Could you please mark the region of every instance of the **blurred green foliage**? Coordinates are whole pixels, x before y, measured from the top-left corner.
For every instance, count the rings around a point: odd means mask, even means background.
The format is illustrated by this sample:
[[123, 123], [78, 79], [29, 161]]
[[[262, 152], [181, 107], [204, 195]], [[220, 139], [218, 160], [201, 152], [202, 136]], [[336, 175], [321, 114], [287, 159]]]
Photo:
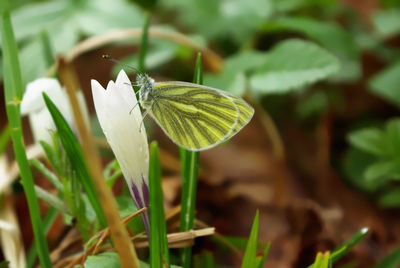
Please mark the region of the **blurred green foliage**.
[[[262, 104], [272, 114], [278, 114], [286, 97], [295, 103], [292, 113], [300, 119], [318, 118], [328, 112], [342, 113], [345, 103], [346, 85], [367, 85], [370, 94], [393, 105], [392, 109], [400, 109], [400, 50], [393, 40], [400, 35], [400, 4], [398, 0], [380, 0], [380, 8], [372, 16], [371, 25], [367, 26], [363, 19], [339, 0], [202, 0], [150, 0], [116, 0], [111, 2], [104, 0], [83, 0], [33, 1], [20, 0], [11, 2], [13, 10], [12, 20], [18, 44], [24, 84], [45, 75], [55, 55], [68, 53], [80, 40], [116, 29], [137, 28], [142, 27], [145, 11], [151, 11], [151, 26], [156, 26], [164, 30], [183, 33], [201, 47], [209, 47], [224, 58], [223, 67], [219, 73], [204, 73], [204, 84], [226, 90], [238, 95], [250, 95]], [[348, 142], [342, 164], [345, 176], [352, 185], [376, 197], [383, 207], [400, 207], [400, 118], [387, 118], [372, 126], [360, 128], [346, 133]], [[70, 214], [63, 211], [65, 221], [70, 224], [73, 217], [77, 219], [83, 233], [91, 231], [83, 228], [86, 223], [96, 221], [96, 215], [87, 195], [75, 196], [77, 175], [66, 173], [67, 156], [62, 156], [56, 143], [52, 145], [41, 144], [56, 174], [38, 165], [40, 171], [51, 180], [58, 177], [64, 186], [57, 197], [65, 202], [71, 210]], [[150, 38], [145, 63], [146, 68], [151, 71], [158, 69], [177, 80], [190, 80], [193, 55], [192, 48], [169, 40]], [[105, 253], [87, 258], [85, 267], [112, 267], [119, 264], [115, 253]], [[256, 217], [246, 252], [246, 258], [256, 264], [263, 260], [256, 256], [258, 217]], [[121, 217], [137, 211], [127, 194], [117, 197]], [[110, 186], [119, 177], [120, 171], [117, 163], [111, 163], [105, 173]], [[375, 67], [365, 75], [362, 63], [365, 55], [370, 55], [384, 67]], [[195, 266], [214, 262], [213, 257], [206, 253], [195, 259]], [[123, 61], [137, 67], [139, 59], [137, 52], [127, 56]], [[332, 253], [328, 258], [332, 259], [348, 251], [349, 247], [343, 246]], [[136, 232], [141, 229], [140, 220], [128, 225]], [[122, 44], [138, 46], [141, 40], [129, 40]], [[387, 260], [398, 262], [398, 249]], [[367, 112], [374, 113], [374, 107], [369, 107]], [[360, 125], [356, 118], [353, 125]], [[4, 70], [0, 69], [0, 79]]]

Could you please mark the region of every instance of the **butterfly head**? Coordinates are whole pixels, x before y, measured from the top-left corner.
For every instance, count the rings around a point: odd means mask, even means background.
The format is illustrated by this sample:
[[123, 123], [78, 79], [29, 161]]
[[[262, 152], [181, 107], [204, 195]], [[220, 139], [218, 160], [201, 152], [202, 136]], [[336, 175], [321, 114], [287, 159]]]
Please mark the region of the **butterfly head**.
[[145, 73], [138, 73], [137, 76], [137, 83], [140, 87], [140, 91], [139, 96], [142, 107], [146, 108], [150, 108], [152, 104], [154, 98], [152, 94], [153, 93], [154, 85], [155, 81], [149, 76]]

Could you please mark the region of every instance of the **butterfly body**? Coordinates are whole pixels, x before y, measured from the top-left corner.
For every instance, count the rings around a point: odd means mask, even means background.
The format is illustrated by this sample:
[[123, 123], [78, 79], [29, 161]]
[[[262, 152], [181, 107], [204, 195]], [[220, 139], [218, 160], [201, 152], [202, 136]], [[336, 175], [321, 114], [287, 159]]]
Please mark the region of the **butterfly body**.
[[138, 74], [137, 78], [137, 82], [140, 87], [139, 96], [139, 103], [153, 118], [163, 130], [169, 138], [181, 147], [194, 151], [199, 151], [211, 148], [229, 139], [234, 135], [248, 123], [254, 114], [254, 109], [242, 99], [226, 92], [213, 88], [191, 83], [175, 81], [161, 82], [156, 82], [146, 74]]

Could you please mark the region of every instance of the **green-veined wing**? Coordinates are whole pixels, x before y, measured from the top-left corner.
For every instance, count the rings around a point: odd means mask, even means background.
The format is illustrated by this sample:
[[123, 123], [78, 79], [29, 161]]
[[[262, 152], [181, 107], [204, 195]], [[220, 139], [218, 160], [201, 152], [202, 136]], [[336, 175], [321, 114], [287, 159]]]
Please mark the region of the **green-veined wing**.
[[154, 100], [150, 113], [167, 135], [178, 145], [187, 149], [197, 151], [207, 149], [215, 146], [225, 141], [234, 135], [249, 122], [254, 113], [253, 108], [240, 98], [220, 90], [195, 84], [175, 81], [173, 82], [162, 82], [156, 83], [152, 93]]

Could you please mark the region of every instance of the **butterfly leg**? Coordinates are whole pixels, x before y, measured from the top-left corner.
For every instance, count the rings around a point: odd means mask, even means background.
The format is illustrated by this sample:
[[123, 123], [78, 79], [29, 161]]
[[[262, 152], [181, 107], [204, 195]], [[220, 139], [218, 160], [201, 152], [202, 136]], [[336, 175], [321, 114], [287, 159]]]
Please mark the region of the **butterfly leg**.
[[141, 132], [141, 131], [145, 117], [148, 115], [149, 111], [150, 110], [146, 110], [143, 115], [141, 123], [140, 122], [139, 132]]

